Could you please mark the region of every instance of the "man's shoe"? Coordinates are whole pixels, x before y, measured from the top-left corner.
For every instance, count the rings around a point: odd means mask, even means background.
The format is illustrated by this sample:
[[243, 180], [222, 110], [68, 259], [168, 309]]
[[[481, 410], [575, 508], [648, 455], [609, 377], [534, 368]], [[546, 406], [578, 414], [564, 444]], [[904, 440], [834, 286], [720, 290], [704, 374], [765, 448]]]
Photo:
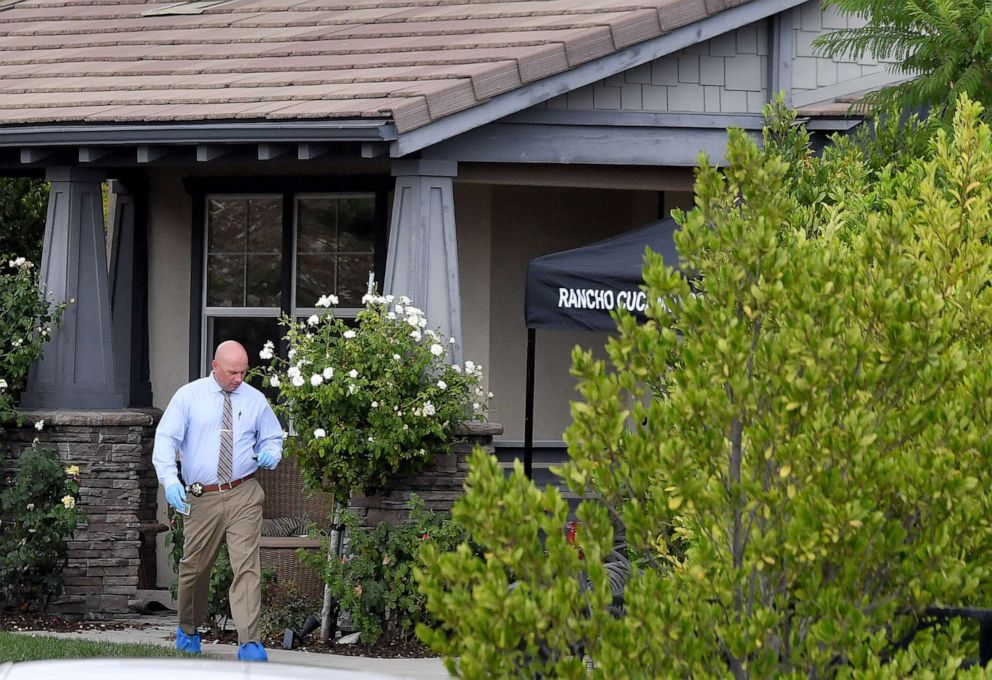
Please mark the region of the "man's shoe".
[[184, 632], [181, 627], [177, 627], [176, 638], [176, 650], [190, 654], [200, 654], [201, 650], [201, 639], [199, 634], [189, 635]]
[[258, 642], [248, 642], [240, 646], [237, 656], [238, 660], [245, 661], [256, 661], [267, 662], [268, 658], [263, 646]]

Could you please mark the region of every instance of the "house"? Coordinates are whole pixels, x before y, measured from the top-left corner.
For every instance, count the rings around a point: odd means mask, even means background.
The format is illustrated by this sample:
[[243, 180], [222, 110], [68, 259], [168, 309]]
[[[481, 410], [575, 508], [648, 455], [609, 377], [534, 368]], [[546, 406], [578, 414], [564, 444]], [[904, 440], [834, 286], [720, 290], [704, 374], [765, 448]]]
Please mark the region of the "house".
[[[525, 265], [531, 258], [629, 230], [691, 203], [692, 174], [700, 151], [720, 160], [728, 126], [760, 131], [762, 106], [779, 90], [818, 135], [849, 130], [860, 122], [846, 113], [848, 99], [905, 77], [873, 59], [816, 57], [810, 43], [819, 34], [857, 21], [821, 9], [817, 0], [200, 0], [181, 2], [84, 0], [0, 0], [0, 173], [45, 176], [52, 182], [42, 274], [54, 297], [75, 299], [22, 399], [25, 409], [81, 413], [70, 427], [131, 427], [138, 444], [150, 436], [148, 422], [120, 420], [122, 409], [165, 406], [179, 385], [206, 372], [211, 348], [224, 338], [239, 338], [254, 356], [266, 340], [278, 337], [278, 315], [309, 316], [320, 294], [336, 293], [345, 314], [356, 311], [371, 273], [383, 291], [410, 295], [433, 323], [457, 339], [455, 361], [470, 358], [484, 366], [493, 393], [492, 418], [506, 427], [501, 444], [511, 448], [522, 438], [525, 330], [522, 315]], [[602, 346], [603, 337], [548, 332], [538, 347], [536, 440], [557, 443], [568, 421], [569, 353], [572, 345]], [[110, 179], [111, 248], [104, 238], [101, 185]]]

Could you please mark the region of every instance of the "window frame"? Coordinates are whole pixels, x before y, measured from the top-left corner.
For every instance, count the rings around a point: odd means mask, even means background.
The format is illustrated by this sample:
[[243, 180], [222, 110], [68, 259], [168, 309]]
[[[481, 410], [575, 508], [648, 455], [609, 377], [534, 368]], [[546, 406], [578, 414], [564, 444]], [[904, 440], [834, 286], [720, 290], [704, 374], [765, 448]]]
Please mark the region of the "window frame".
[[[353, 177], [252, 178], [250, 191], [245, 189], [246, 180], [235, 178], [187, 178], [183, 182], [192, 199], [189, 349], [188, 373], [190, 381], [207, 375], [211, 357], [208, 334], [210, 317], [263, 318], [276, 318], [283, 314], [304, 317], [316, 312], [315, 307], [295, 308], [298, 217], [297, 199], [312, 197], [337, 197], [372, 196], [374, 201], [373, 226], [373, 269], [375, 281], [382, 287], [388, 240], [389, 178], [384, 176]], [[218, 197], [247, 199], [282, 197], [282, 250], [283, 256], [280, 307], [206, 307], [208, 263], [207, 230], [208, 200]], [[337, 312], [343, 317], [355, 316], [359, 308], [338, 308]], [[285, 357], [286, 347], [280, 341], [279, 352]]]

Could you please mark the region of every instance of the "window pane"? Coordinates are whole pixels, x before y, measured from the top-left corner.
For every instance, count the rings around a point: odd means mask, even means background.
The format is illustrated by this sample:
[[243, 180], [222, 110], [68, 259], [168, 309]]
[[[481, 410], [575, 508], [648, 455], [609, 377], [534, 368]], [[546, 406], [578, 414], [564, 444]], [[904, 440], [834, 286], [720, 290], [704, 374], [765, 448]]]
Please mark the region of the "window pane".
[[374, 248], [374, 200], [372, 196], [341, 199], [339, 209], [338, 236], [338, 250], [347, 252], [372, 253]]
[[247, 202], [242, 199], [213, 198], [208, 201], [208, 252], [245, 252], [245, 232], [247, 217]]
[[375, 200], [373, 195], [345, 196], [306, 197], [297, 199], [297, 221], [296, 306], [311, 307], [321, 295], [336, 294], [342, 307], [358, 307], [368, 287], [368, 275], [374, 264], [375, 234]]
[[297, 307], [313, 307], [320, 297], [334, 292], [334, 257], [329, 255], [299, 255], [298, 261], [296, 303]]
[[281, 257], [277, 255], [258, 255], [250, 254], [247, 258], [247, 279], [246, 306], [253, 307], [279, 307], [281, 298]]
[[250, 252], [259, 253], [277, 254], [282, 252], [282, 200], [277, 198], [265, 198], [263, 199], [249, 199], [247, 208], [248, 220], [248, 248]]
[[209, 255], [207, 266], [207, 306], [227, 307], [244, 306], [244, 255]]
[[[258, 356], [265, 342], [270, 340], [278, 347], [283, 330], [279, 325], [277, 319], [269, 317], [263, 318], [209, 317], [207, 325], [207, 355], [206, 359], [207, 375], [217, 345], [226, 340], [236, 340], [244, 346], [248, 355], [250, 368], [265, 364]], [[250, 383], [257, 388], [262, 388], [256, 380]], [[267, 394], [271, 399], [273, 394]]]
[[302, 254], [315, 253], [326, 253], [336, 251], [336, 236], [338, 203], [337, 199], [329, 198], [303, 198], [298, 200], [298, 252]]
[[367, 293], [369, 272], [373, 270], [374, 263], [372, 255], [343, 255], [338, 257], [338, 269], [337, 292], [341, 307], [362, 307], [361, 298]]

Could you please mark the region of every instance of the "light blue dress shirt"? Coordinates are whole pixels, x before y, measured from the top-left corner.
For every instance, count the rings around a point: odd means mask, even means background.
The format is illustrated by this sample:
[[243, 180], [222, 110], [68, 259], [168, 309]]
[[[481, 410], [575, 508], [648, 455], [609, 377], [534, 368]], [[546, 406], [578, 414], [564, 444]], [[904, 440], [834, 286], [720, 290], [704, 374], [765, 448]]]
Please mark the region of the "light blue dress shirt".
[[[175, 393], [158, 424], [153, 454], [153, 463], [160, 483], [165, 489], [179, 481], [174, 452], [180, 451], [184, 481], [187, 485], [196, 482], [212, 484], [218, 483], [217, 472], [223, 415], [224, 397], [223, 392], [212, 375], [186, 384]], [[277, 462], [281, 460], [283, 430], [264, 395], [249, 384], [243, 382], [231, 395], [233, 423], [233, 464], [232, 479], [239, 479], [256, 471], [258, 466], [252, 456], [267, 450]]]

